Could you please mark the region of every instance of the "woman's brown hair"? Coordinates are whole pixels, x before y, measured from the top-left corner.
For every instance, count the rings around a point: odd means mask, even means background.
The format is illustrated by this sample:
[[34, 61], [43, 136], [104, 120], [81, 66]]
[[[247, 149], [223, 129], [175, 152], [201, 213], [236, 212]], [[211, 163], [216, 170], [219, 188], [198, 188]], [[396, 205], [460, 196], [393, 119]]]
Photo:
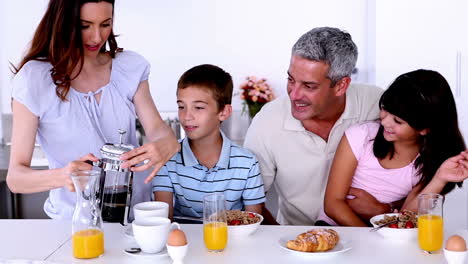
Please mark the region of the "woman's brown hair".
[[[114, 8], [114, 0], [50, 0], [48, 7], [34, 34], [29, 50], [17, 67], [13, 67], [13, 73], [18, 73], [25, 64], [31, 60], [35, 60], [48, 62], [52, 64], [51, 76], [56, 87], [56, 95], [63, 101], [65, 101], [71, 86], [71, 81], [79, 75], [83, 66], [83, 62], [84, 52], [82, 43], [81, 30], [80, 10], [82, 5], [89, 2], [109, 2]], [[118, 46], [114, 34], [112, 30], [107, 42], [109, 46], [109, 54], [113, 59], [118, 50]], [[73, 71], [79, 64], [79, 70], [76, 76], [71, 76]], [[103, 46], [100, 52], [106, 52], [106, 45]]]

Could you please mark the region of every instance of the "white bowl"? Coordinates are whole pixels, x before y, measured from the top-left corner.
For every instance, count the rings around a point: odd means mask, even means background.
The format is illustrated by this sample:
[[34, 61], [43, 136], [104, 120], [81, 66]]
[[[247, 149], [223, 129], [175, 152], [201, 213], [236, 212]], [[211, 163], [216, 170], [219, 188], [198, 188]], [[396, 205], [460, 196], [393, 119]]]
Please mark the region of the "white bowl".
[[[383, 227], [376, 231], [385, 238], [387, 238], [392, 240], [403, 241], [411, 241], [416, 240], [418, 233], [418, 228], [395, 228]], [[386, 214], [383, 214], [377, 215], [371, 218], [370, 220], [371, 224], [375, 227], [377, 227], [376, 223], [375, 222], [383, 219], [384, 215], [393, 216], [397, 216], [400, 214], [398, 213], [390, 213]]]
[[257, 222], [252, 224], [244, 225], [228, 225], [228, 236], [237, 238], [240, 237], [245, 237], [249, 236], [255, 232], [256, 231], [263, 220], [264, 219], [262, 215], [253, 212], [249, 212], [259, 217], [261, 219]]

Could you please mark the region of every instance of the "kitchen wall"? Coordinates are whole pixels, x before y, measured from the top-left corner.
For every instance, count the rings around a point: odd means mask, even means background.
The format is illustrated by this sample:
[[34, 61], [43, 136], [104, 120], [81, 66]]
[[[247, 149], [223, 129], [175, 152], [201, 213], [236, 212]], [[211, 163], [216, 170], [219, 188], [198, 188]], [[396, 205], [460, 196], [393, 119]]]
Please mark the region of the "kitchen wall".
[[[11, 95], [11, 90], [9, 85], [12, 75], [10, 68], [10, 62], [17, 64], [19, 61], [33, 35], [33, 32], [45, 10], [48, 0], [27, 0], [23, 1], [7, 0], [0, 0], [0, 34], [2, 41], [0, 45], [0, 108], [2, 113], [11, 113], [10, 99]], [[3, 141], [3, 136], [2, 129], [0, 129], [0, 137]], [[3, 128], [3, 119], [0, 124]]]
[[[445, 56], [447, 44], [451, 47], [458, 41], [452, 37], [465, 29], [467, 16], [462, 13], [467, 7], [461, 0], [440, 1], [430, 0], [407, 1], [343, 0], [316, 1], [312, 0], [273, 1], [269, 0], [240, 0], [232, 1], [198, 0], [155, 1], [151, 0], [116, 0], [115, 21], [115, 32], [120, 35], [118, 42], [121, 47], [139, 52], [149, 60], [152, 66], [150, 81], [151, 92], [159, 110], [169, 116], [176, 116], [175, 85], [180, 75], [190, 67], [204, 63], [217, 64], [232, 73], [236, 89], [247, 75], [266, 77], [279, 96], [285, 93], [285, 82], [291, 47], [300, 35], [313, 27], [322, 26], [332, 26], [344, 29], [351, 33], [359, 49], [358, 75], [354, 76], [354, 81], [381, 85], [384, 89], [399, 73], [419, 67], [439, 67], [454, 88], [457, 84], [455, 68], [455, 52]], [[9, 81], [12, 75], [8, 68], [8, 62], [18, 63], [46, 7], [48, 0], [0, 0], [0, 35], [2, 39], [0, 46], [0, 109], [2, 113], [11, 113]], [[468, 195], [466, 189], [462, 189], [448, 196], [448, 224], [466, 228]], [[224, 124], [228, 129], [235, 129], [236, 140], [240, 142], [248, 124], [247, 118], [240, 116], [241, 104], [239, 98], [235, 96], [233, 102], [236, 111], [231, 121]], [[463, 71], [460, 81], [464, 83], [462, 95], [467, 96], [467, 75]], [[460, 111], [461, 120], [468, 120], [467, 106]], [[466, 61], [468, 52], [465, 45], [462, 62]], [[463, 124], [466, 139], [468, 126]], [[457, 25], [460, 29], [454, 30], [452, 25]], [[460, 104], [467, 101], [459, 99]], [[449, 58], [449, 62], [445, 63], [445, 58]], [[421, 45], [414, 45], [421, 40]]]
[[[185, 70], [197, 64], [210, 63], [221, 66], [233, 75], [236, 88], [247, 75], [266, 76], [278, 94], [284, 94], [284, 87], [291, 46], [301, 34], [314, 27], [327, 25], [340, 27], [350, 31], [360, 48], [361, 54], [358, 65], [365, 73], [365, 5], [366, 1], [314, 1], [304, 0], [286, 1], [250, 0], [227, 1], [204, 0], [195, 2], [190, 0], [164, 1], [140, 0], [136, 6], [133, 1], [117, 1], [116, 22], [117, 33], [121, 33], [120, 44], [124, 47], [135, 50], [145, 55], [153, 63], [151, 82], [156, 103], [161, 111], [175, 110], [175, 85], [178, 78]], [[235, 108], [239, 107], [239, 100], [235, 100]]]
[[[321, 1], [299, 0], [290, 1], [248, 0], [225, 1], [207, 0], [192, 1], [188, 0], [166, 1], [142, 0], [117, 0], [115, 14], [115, 32], [120, 35], [118, 42], [121, 47], [139, 52], [151, 62], [152, 68], [150, 79], [150, 85], [153, 97], [159, 110], [163, 112], [176, 111], [175, 84], [183, 72], [193, 66], [204, 63], [217, 64], [232, 74], [236, 90], [247, 75], [253, 75], [267, 78], [279, 96], [284, 94], [286, 75], [292, 45], [301, 34], [314, 27], [321, 26], [334, 26], [350, 31], [360, 50], [358, 64], [359, 70], [358, 81], [367, 82], [368, 42], [366, 32], [366, 0], [347, 1], [343, 0]], [[1, 112], [10, 113], [10, 95], [9, 82], [11, 75], [7, 67], [7, 60], [17, 63], [27, 44], [47, 5], [48, 0], [1, 0], [0, 7], [6, 14], [0, 26], [0, 31], [5, 38], [0, 47], [5, 54], [0, 63]], [[241, 109], [241, 101], [235, 95], [233, 103], [235, 111]]]
[[[300, 35], [316, 26], [331, 26], [338, 27], [350, 32], [360, 51], [358, 63], [359, 72], [354, 78], [362, 83], [368, 81], [367, 66], [372, 59], [372, 53], [366, 52], [373, 39], [368, 39], [367, 0], [348, 1], [344, 0], [320, 1], [298, 0], [289, 1], [249, 0], [224, 1], [208, 0], [188, 0], [166, 1], [142, 0], [116, 0], [114, 29], [118, 36], [119, 46], [139, 52], [149, 60], [152, 66], [150, 81], [152, 95], [160, 112], [166, 117], [174, 118], [176, 114], [175, 86], [180, 75], [189, 68], [199, 64], [207, 63], [219, 65], [232, 74], [236, 90], [248, 74], [266, 78], [279, 96], [285, 94], [285, 82], [291, 47]], [[12, 75], [8, 68], [8, 61], [17, 64], [25, 51], [28, 43], [47, 6], [48, 0], [0, 0], [0, 32], [4, 39], [0, 45], [0, 109], [3, 114], [11, 113], [10, 104], [11, 91], [9, 85]], [[223, 123], [223, 128], [235, 142], [242, 143], [249, 122], [247, 116], [241, 114], [241, 102], [236, 94], [233, 99], [234, 113], [231, 119]], [[0, 129], [0, 137], [8, 135]], [[4, 131], [9, 129], [8, 122]]]
[[[6, 93], [7, 88], [6, 86], [8, 78], [9, 75], [6, 73], [5, 69], [7, 69], [7, 62], [6, 49], [4, 45], [0, 45], [0, 113], [3, 113], [2, 106], [6, 103], [2, 102], [3, 94]], [[1, 26], [6, 24], [6, 8], [3, 8], [2, 4], [0, 2], [0, 36], [6, 36], [6, 33], [5, 26]], [[2, 131], [3, 125], [2, 124], [3, 120], [0, 119], [0, 140], [1, 142], [3, 138], [3, 134]]]

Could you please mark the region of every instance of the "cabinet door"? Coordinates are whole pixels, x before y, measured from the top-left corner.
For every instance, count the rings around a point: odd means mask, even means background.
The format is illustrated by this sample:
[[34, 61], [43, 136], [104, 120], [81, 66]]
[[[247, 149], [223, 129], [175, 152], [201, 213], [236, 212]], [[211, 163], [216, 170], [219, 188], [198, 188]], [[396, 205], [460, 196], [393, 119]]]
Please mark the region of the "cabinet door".
[[[447, 3], [452, 4], [454, 9], [450, 18], [450, 25], [452, 34], [442, 42], [451, 42], [450, 45], [455, 51], [456, 56], [455, 65], [455, 75], [453, 83], [450, 83], [454, 94], [457, 105], [458, 119], [460, 129], [465, 139], [465, 143], [468, 144], [468, 55], [468, 37], [466, 33], [466, 27], [468, 24], [468, 2], [461, 0], [449, 1]], [[468, 228], [468, 181], [464, 181], [464, 188], [459, 188], [446, 195], [445, 208], [445, 228], [450, 227], [450, 230], [463, 229]]]
[[[457, 107], [459, 126], [464, 136], [465, 142], [468, 146], [468, 36], [466, 33], [466, 28], [468, 25], [468, 1], [457, 1], [456, 9], [452, 24], [454, 28], [453, 41], [454, 42], [457, 54], [456, 69], [456, 77], [453, 89]], [[463, 188], [455, 190], [446, 196], [445, 216], [446, 220], [445, 224], [446, 228], [450, 225], [452, 225], [461, 229], [466, 229], [468, 226], [468, 181], [465, 180]]]
[[441, 1], [434, 1], [416, 0], [412, 1], [395, 0], [391, 1], [376, 1], [376, 84], [385, 88], [399, 75], [406, 72], [422, 68], [436, 70], [445, 76], [453, 88], [455, 79], [456, 54], [455, 42], [452, 37], [455, 31], [452, 17], [456, 8]]
[[466, 28], [468, 25], [468, 1], [459, 1], [457, 11], [457, 15], [455, 16], [454, 23], [457, 27], [455, 38], [458, 59], [457, 60], [456, 79], [454, 92], [457, 103], [457, 109], [459, 113], [459, 123], [467, 144], [468, 144], [468, 34], [466, 34]]
[[[468, 44], [466, 30], [468, 23], [468, 4], [462, 0], [437, 1], [433, 0], [416, 0], [410, 1], [395, 0], [391, 1], [376, 1], [376, 84], [385, 88], [400, 74], [421, 68], [435, 70], [441, 73], [448, 81], [456, 100], [460, 127], [465, 138], [468, 139]], [[468, 197], [466, 188], [454, 190], [446, 196], [445, 209], [445, 226], [449, 232], [459, 229], [466, 229], [468, 220]]]

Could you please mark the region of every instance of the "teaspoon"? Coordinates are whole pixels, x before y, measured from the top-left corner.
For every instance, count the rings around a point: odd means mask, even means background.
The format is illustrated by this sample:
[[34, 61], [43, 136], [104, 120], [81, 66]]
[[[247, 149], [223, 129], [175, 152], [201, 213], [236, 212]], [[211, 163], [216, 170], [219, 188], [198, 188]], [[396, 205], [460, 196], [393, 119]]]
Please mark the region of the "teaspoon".
[[139, 253], [141, 252], [141, 248], [135, 247], [130, 247], [132, 248], [128, 248], [124, 249], [126, 252], [132, 254]]

